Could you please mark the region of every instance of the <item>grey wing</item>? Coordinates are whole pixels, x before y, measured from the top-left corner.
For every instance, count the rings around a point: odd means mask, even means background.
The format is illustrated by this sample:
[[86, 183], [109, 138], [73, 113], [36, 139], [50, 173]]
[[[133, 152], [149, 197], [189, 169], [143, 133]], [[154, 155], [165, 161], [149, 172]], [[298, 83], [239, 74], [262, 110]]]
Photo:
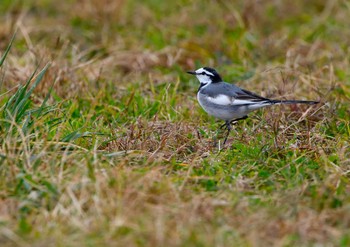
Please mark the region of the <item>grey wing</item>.
[[269, 99], [265, 98], [254, 93], [247, 90], [241, 89], [241, 92], [239, 92], [236, 98], [237, 99], [244, 100], [248, 100], [254, 102], [261, 102], [270, 101]]
[[204, 88], [202, 92], [202, 93], [206, 94], [211, 97], [215, 97], [218, 95], [224, 95], [234, 99], [255, 102], [269, 101], [269, 99], [265, 98], [247, 90], [241, 88], [235, 85], [223, 82], [221, 83], [217, 83], [213, 84], [212, 83], [210, 88]]
[[239, 92], [239, 88], [237, 86], [230, 84], [222, 82], [220, 83], [213, 83], [208, 86], [209, 87], [204, 87], [201, 91], [201, 93], [208, 95], [210, 97], [215, 97], [218, 95], [224, 95], [226, 96], [235, 98], [237, 96], [237, 92]]

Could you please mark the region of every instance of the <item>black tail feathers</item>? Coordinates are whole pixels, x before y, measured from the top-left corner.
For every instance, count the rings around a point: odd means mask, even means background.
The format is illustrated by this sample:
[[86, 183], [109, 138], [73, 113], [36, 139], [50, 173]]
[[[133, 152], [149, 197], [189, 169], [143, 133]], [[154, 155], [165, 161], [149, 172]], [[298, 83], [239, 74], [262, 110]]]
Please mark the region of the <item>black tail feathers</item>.
[[312, 105], [320, 103], [319, 101], [312, 101], [296, 100], [271, 100], [271, 103], [276, 104], [307, 104]]

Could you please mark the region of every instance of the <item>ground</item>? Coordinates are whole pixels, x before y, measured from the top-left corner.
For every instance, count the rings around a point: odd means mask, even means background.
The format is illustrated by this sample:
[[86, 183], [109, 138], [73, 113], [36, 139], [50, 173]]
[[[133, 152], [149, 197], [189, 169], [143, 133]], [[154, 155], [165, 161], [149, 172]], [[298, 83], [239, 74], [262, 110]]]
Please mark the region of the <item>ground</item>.
[[[65, 1], [33, 0], [23, 1], [1, 0], [0, 13], [0, 246], [350, 246], [350, 240], [350, 140], [350, 48], [350, 4], [345, 1], [301, 1], [222, 1], [189, 0], [171, 1], [75, 0]], [[206, 66], [215, 67], [225, 80], [266, 97], [277, 99], [317, 100], [322, 103], [312, 107], [303, 105], [275, 106], [255, 112], [234, 127], [226, 147], [222, 148], [223, 132], [217, 131], [222, 122], [207, 115], [196, 102], [197, 80], [184, 72]]]

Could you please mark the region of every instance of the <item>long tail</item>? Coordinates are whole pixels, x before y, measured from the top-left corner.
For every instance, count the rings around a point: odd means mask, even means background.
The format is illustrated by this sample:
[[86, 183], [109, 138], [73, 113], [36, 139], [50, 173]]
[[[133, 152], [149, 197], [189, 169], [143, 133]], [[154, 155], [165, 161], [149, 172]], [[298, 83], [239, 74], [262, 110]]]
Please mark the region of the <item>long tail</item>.
[[320, 103], [319, 101], [312, 101], [296, 100], [271, 100], [271, 103], [276, 104], [307, 104], [312, 105]]

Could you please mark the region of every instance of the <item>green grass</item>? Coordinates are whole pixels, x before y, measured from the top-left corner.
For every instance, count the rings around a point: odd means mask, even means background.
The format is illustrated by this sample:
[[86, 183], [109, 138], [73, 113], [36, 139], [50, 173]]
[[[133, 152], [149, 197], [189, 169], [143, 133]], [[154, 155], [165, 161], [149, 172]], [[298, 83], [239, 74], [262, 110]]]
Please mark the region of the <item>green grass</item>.
[[[0, 6], [0, 126], [0, 246], [338, 246], [350, 246], [350, 183], [349, 179], [350, 151], [350, 117], [349, 22], [350, 6], [347, 2], [296, 1], [285, 3], [242, 1], [147, 1], [23, 1], [5, 1]], [[217, 130], [221, 123], [207, 115], [196, 102], [197, 81], [184, 72], [203, 66], [216, 67], [225, 80], [268, 97], [278, 98], [320, 100], [321, 104], [314, 107], [298, 106], [277, 106], [252, 113], [249, 119], [236, 125], [229, 138], [227, 147], [221, 150], [213, 146], [214, 138], [222, 142], [224, 133]]]

